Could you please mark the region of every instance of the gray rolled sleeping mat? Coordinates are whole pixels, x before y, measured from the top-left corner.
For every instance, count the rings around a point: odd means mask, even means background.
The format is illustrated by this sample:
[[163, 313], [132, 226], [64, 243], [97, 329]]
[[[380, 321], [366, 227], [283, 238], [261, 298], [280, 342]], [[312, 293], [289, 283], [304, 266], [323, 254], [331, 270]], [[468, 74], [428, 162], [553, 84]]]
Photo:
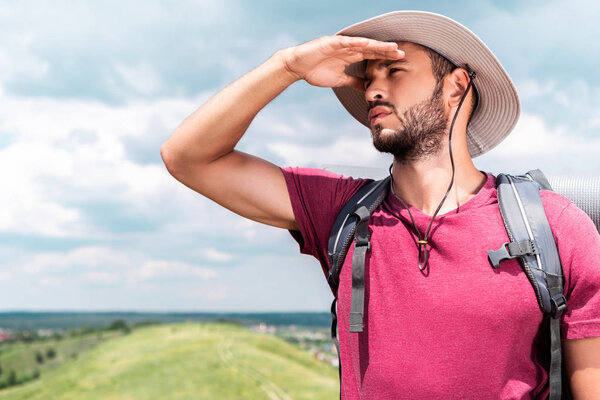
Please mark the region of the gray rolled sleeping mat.
[[576, 175], [545, 175], [554, 191], [570, 199], [581, 209], [588, 214], [595, 224], [600, 233], [600, 175], [594, 175], [590, 174], [584, 175]]

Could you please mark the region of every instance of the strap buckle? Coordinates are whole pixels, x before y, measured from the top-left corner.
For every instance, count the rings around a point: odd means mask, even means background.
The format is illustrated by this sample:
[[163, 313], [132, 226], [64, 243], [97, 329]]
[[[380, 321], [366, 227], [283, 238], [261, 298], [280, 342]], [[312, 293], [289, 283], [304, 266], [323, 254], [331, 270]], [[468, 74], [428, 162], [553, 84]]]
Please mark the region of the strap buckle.
[[495, 250], [488, 250], [487, 252], [489, 261], [494, 269], [499, 268], [501, 261], [512, 258], [508, 251], [507, 246], [510, 243], [503, 243], [499, 249]]
[[494, 269], [498, 268], [501, 261], [527, 255], [533, 255], [540, 254], [536, 245], [532, 240], [525, 240], [518, 242], [511, 242], [503, 243], [499, 249], [495, 250], [488, 250], [487, 253], [491, 264]]

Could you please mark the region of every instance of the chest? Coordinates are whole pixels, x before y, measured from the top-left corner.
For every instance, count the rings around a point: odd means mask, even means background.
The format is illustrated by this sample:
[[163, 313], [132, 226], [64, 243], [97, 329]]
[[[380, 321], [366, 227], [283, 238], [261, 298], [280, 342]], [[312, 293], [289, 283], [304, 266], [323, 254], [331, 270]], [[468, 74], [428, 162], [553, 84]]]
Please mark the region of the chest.
[[[487, 215], [483, 224], [475, 215], [470, 223], [454, 218], [443, 219], [433, 224], [428, 239], [429, 262], [423, 272], [418, 268], [419, 250], [415, 230], [411, 225], [386, 214], [376, 213], [370, 219], [371, 249], [367, 254], [365, 265], [365, 324], [371, 329], [411, 329], [406, 326], [416, 326], [422, 329], [437, 324], [448, 326], [448, 321], [458, 321], [459, 325], [480, 326], [488, 330], [504, 329], [512, 324], [528, 324], [532, 322], [532, 335], [542, 318], [533, 289], [517, 260], [504, 261], [500, 269], [492, 269], [487, 257], [487, 250], [496, 249], [509, 238], [499, 216]], [[353, 249], [351, 246], [340, 275], [340, 285], [338, 293], [340, 314], [348, 314], [350, 308], [352, 281], [352, 263]], [[426, 226], [421, 226], [421, 232], [425, 232]]]

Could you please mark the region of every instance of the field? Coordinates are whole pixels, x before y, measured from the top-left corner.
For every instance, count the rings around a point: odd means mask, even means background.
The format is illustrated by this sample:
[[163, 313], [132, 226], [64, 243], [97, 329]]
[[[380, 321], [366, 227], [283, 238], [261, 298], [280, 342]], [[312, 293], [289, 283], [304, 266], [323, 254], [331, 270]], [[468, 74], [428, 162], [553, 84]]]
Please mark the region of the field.
[[0, 391], [0, 399], [5, 400], [21, 399], [25, 400], [60, 399], [78, 400], [211, 399], [333, 399], [339, 396], [337, 370], [291, 344], [270, 335], [254, 333], [235, 324], [190, 322], [180, 324], [158, 325], [137, 328], [127, 335], [98, 342], [93, 349], [83, 352], [75, 359], [71, 359], [54, 368], [43, 370], [39, 379]]

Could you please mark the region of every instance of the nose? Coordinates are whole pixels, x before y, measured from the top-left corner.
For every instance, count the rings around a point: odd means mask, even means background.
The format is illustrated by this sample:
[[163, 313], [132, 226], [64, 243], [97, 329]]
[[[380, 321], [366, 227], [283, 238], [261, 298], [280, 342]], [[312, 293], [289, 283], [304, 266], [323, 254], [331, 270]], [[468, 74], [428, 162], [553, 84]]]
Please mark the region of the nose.
[[387, 91], [383, 82], [382, 79], [377, 79], [374, 77], [365, 91], [365, 99], [368, 103], [373, 102], [377, 100], [385, 100], [387, 97]]

